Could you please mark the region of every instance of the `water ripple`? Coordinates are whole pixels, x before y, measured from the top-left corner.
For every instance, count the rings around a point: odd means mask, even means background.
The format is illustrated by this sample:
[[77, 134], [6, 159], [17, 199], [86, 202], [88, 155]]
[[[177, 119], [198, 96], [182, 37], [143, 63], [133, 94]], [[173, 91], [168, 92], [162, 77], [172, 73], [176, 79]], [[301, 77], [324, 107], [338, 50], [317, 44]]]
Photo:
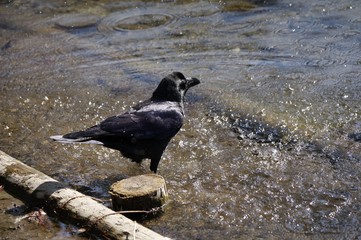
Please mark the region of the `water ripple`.
[[343, 65], [347, 63], [347, 60], [341, 59], [310, 59], [311, 60], [307, 60], [305, 63], [306, 66], [317, 67], [322, 67], [329, 66], [337, 64], [338, 65]]
[[143, 9], [134, 9], [125, 12], [123, 11], [118, 11], [111, 14], [106, 17], [99, 23], [98, 28], [99, 31], [104, 34], [109, 34], [119, 32], [134, 31], [138, 31], [142, 32], [146, 31], [157, 32], [164, 27], [176, 21], [176, 16], [165, 13], [163, 10], [157, 9], [149, 9], [151, 10]]

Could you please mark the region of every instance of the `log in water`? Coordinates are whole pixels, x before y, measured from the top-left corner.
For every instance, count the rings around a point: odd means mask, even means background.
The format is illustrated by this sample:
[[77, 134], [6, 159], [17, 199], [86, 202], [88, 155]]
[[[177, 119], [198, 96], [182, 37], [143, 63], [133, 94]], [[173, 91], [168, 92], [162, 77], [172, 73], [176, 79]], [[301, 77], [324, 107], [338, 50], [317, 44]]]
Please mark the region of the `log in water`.
[[168, 239], [144, 227], [104, 206], [90, 197], [76, 191], [67, 187], [61, 183], [13, 158], [0, 150], [0, 182], [4, 185], [6, 190], [17, 196], [21, 196], [22, 200], [30, 202], [38, 206], [44, 206], [59, 216], [63, 217], [66, 216], [67, 220], [72, 220], [82, 224], [89, 229], [99, 233], [103, 236], [110, 239]]

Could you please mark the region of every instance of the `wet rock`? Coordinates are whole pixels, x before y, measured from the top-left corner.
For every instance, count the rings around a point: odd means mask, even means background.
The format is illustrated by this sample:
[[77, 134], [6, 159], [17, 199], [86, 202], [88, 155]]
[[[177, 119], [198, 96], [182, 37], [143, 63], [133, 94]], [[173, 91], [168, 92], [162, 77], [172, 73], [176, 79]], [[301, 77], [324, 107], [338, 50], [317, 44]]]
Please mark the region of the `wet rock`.
[[6, 50], [12, 46], [12, 41], [11, 40], [7, 41], [4, 45], [2, 45], [0, 49], [3, 51]]
[[248, 1], [228, 1], [223, 8], [223, 11], [227, 12], [238, 11], [248, 11], [255, 8], [257, 6], [252, 3]]
[[70, 15], [65, 15], [60, 18], [55, 22], [55, 26], [65, 29], [80, 29], [95, 26], [99, 19], [97, 16], [89, 14], [68, 14]]
[[163, 25], [167, 23], [172, 19], [171, 16], [158, 14], [148, 14], [146, 15], [136, 16], [132, 16], [121, 20], [117, 25], [116, 27], [120, 30], [124, 29], [125, 30], [142, 30]]
[[283, 131], [281, 129], [257, 122], [257, 121], [246, 119], [237, 119], [235, 120], [234, 120], [232, 129], [237, 133], [239, 134], [241, 140], [242, 139], [247, 138], [262, 143], [280, 142], [282, 139], [284, 135]]
[[3, 5], [8, 4], [12, 2], [12, 0], [0, 0], [0, 4], [5, 4]]
[[361, 133], [353, 133], [348, 135], [349, 138], [355, 140], [353, 141], [361, 142]]

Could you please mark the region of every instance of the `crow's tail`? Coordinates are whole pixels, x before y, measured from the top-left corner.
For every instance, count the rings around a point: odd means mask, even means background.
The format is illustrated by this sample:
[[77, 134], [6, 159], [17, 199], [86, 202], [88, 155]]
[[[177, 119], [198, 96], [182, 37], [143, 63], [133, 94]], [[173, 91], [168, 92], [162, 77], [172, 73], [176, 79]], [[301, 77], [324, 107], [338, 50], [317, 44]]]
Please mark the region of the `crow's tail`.
[[63, 135], [57, 135], [49, 137], [55, 141], [63, 143], [79, 143], [98, 144], [103, 144], [102, 142], [95, 140], [98, 137], [105, 132], [101, 131], [98, 126], [94, 126], [92, 127], [87, 129], [83, 131], [74, 132]]
[[82, 132], [74, 132], [76, 133], [72, 133], [64, 135], [59, 135], [51, 136], [50, 138], [55, 141], [63, 143], [78, 143], [95, 144], [103, 144], [102, 142], [95, 140], [91, 137], [87, 137], [82, 134], [80, 133]]
[[51, 136], [50, 138], [55, 141], [62, 143], [79, 143], [94, 144], [98, 144], [103, 145], [103, 143], [99, 141], [91, 139], [92, 138], [80, 138], [76, 139], [66, 138], [64, 136], [60, 135], [54, 135], [56, 136]]

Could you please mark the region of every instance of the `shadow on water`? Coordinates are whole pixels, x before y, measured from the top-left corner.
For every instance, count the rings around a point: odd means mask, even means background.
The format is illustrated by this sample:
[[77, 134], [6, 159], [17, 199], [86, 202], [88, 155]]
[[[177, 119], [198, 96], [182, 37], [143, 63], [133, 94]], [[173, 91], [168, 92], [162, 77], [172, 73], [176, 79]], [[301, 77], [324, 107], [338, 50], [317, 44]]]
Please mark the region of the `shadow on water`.
[[[185, 125], [167, 148], [160, 163], [159, 172], [165, 177], [171, 198], [164, 214], [153, 220], [143, 221], [145, 225], [162, 234], [179, 239], [248, 239], [252, 238], [297, 239], [356, 239], [360, 237], [361, 206], [360, 183], [361, 158], [359, 153], [361, 125], [359, 108], [360, 102], [360, 4], [357, 0], [334, 2], [315, 1], [308, 3], [300, 1], [184, 1], [171, 2], [151, 1], [96, 1], [87, 3], [76, 1], [11, 1], [2, 1], [0, 11], [0, 59], [1, 97], [0, 144], [2, 150], [74, 188], [89, 195], [105, 199], [109, 197], [107, 190], [112, 182], [129, 176], [147, 173], [150, 161], [145, 161], [140, 165], [129, 162], [114, 151], [98, 147], [54, 145], [47, 137], [94, 125], [106, 117], [125, 111], [139, 101], [148, 98], [162, 77], [173, 71], [182, 71], [185, 75], [200, 78], [203, 83], [187, 94]], [[80, 238], [71, 233], [71, 227], [60, 223], [50, 232], [39, 232], [45, 236], [65, 236], [69, 238]], [[8, 237], [10, 231], [2, 230]], [[26, 237], [28, 227], [22, 233]]]

